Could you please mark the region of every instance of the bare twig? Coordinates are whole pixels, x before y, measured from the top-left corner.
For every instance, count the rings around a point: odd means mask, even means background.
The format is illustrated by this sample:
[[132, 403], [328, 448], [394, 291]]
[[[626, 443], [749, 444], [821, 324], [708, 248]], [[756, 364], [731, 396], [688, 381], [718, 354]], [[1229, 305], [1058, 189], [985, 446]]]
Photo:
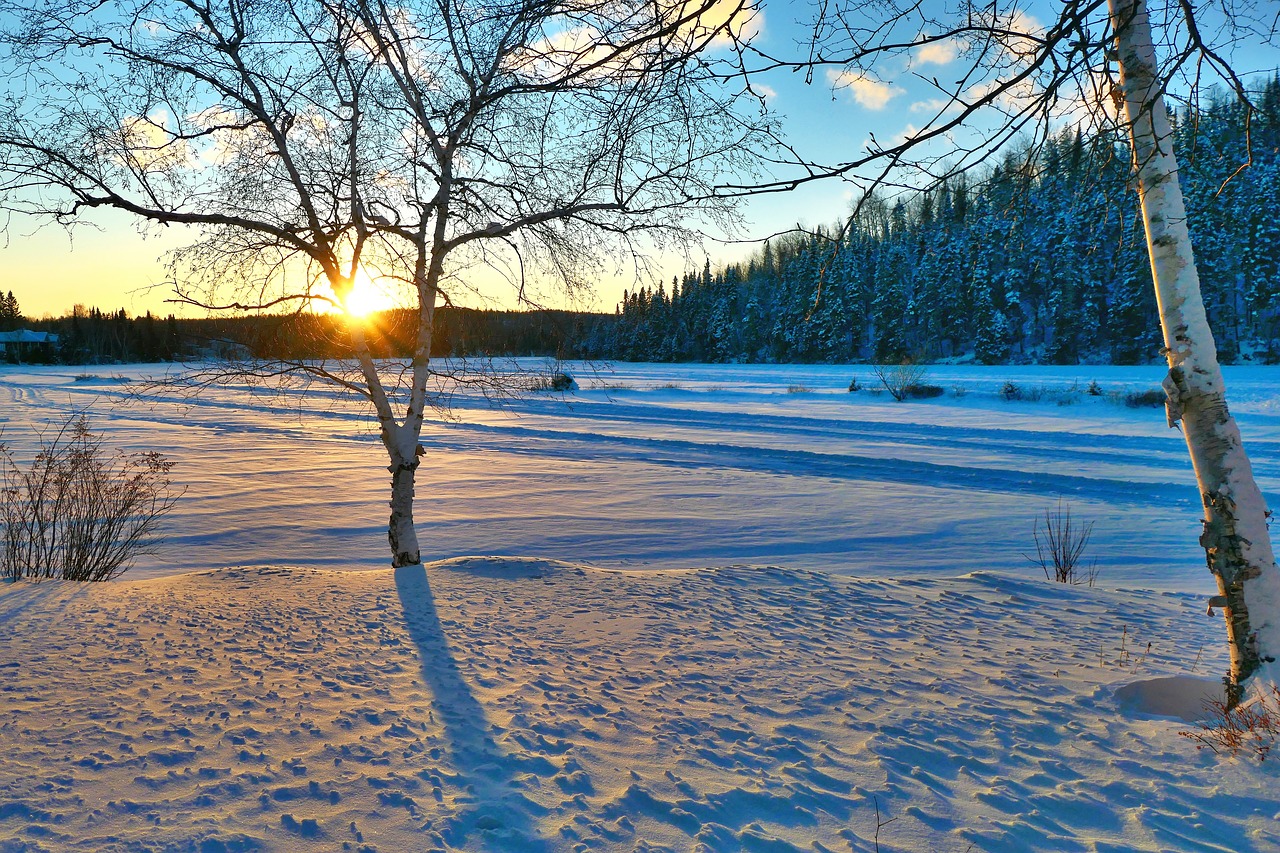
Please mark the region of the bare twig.
[[1094, 524], [1090, 522], [1081, 528], [1073, 521], [1069, 505], [1060, 499], [1054, 509], [1046, 509], [1032, 527], [1035, 546], [1035, 556], [1023, 555], [1030, 561], [1040, 566], [1048, 580], [1070, 584], [1085, 584], [1092, 587], [1098, 575], [1097, 563], [1093, 561], [1082, 571], [1082, 557], [1090, 539]]

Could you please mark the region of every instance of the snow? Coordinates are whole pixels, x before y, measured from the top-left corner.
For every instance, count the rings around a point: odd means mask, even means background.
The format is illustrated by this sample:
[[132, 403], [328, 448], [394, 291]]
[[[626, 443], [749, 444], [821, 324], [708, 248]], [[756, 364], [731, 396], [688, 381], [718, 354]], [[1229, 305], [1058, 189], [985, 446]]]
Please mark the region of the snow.
[[[1199, 508], [1184, 444], [1157, 409], [1127, 409], [1110, 395], [1158, 386], [1160, 368], [931, 367], [929, 381], [949, 389], [944, 398], [900, 403], [847, 385], [874, 381], [862, 366], [615, 365], [611, 370], [569, 364], [580, 390], [493, 403], [460, 391], [452, 419], [428, 425], [416, 507], [426, 569], [386, 570], [386, 461], [362, 409], [327, 395], [268, 397], [234, 386], [116, 406], [148, 368], [0, 367], [1, 436], [22, 458], [32, 450], [32, 429], [87, 407], [113, 447], [165, 450], [186, 492], [166, 524], [168, 545], [118, 582], [90, 586], [11, 584], [0, 588], [0, 849], [39, 850], [436, 849], [481, 850], [874, 850], [880, 808], [879, 850], [1280, 850], [1274, 765], [1216, 758], [1179, 736], [1227, 668], [1222, 620], [1203, 614], [1212, 584], [1197, 545]], [[1062, 497], [1093, 529], [1098, 588], [1052, 585], [1026, 560], [1034, 517]], [[1226, 368], [1226, 382], [1264, 493], [1277, 503], [1280, 391], [1273, 369]], [[1036, 402], [1001, 400], [1003, 382], [1045, 391]], [[1093, 379], [1108, 395], [1084, 394]]]
[[[419, 472], [417, 520], [425, 554], [436, 558], [479, 554], [563, 559], [611, 568], [682, 568], [744, 563], [772, 563], [843, 574], [909, 576], [993, 569], [1032, 576], [1040, 574], [1025, 558], [1035, 517], [1063, 497], [1078, 519], [1096, 522], [1094, 552], [1106, 584], [1205, 592], [1214, 588], [1198, 545], [1200, 505], [1182, 436], [1165, 425], [1162, 409], [1134, 409], [1083, 392], [1091, 380], [1114, 393], [1159, 387], [1159, 368], [933, 367], [928, 379], [949, 391], [935, 400], [896, 403], [885, 394], [845, 391], [854, 374], [867, 387], [874, 381], [867, 367], [617, 365], [610, 371], [570, 364], [581, 390], [494, 403], [462, 392], [453, 397], [455, 420], [429, 423], [423, 439], [428, 453]], [[29, 452], [33, 424], [56, 421], [91, 406], [96, 424], [126, 449], [161, 449], [176, 460], [175, 476], [187, 490], [169, 524], [169, 546], [130, 575], [145, 577], [238, 565], [305, 564], [325, 568], [376, 568], [386, 565], [387, 463], [366, 410], [326, 395], [280, 399], [230, 387], [189, 400], [174, 392], [122, 408], [111, 407], [131, 390], [121, 381], [165, 368], [94, 368], [100, 379], [85, 379], [86, 368], [19, 368], [0, 372], [4, 440]], [[1280, 490], [1280, 394], [1269, 368], [1227, 368], [1232, 397], [1262, 489], [1274, 506]], [[996, 392], [1008, 380], [1026, 391], [1048, 389], [1038, 402], [1004, 401]]]

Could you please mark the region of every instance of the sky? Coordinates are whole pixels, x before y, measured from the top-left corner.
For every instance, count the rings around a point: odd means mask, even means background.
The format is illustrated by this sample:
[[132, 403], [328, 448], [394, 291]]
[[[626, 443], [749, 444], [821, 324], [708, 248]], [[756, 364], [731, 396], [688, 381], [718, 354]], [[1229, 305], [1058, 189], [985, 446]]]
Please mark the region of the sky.
[[[20, 219], [9, 220], [0, 254], [0, 292], [14, 291], [25, 316], [61, 316], [78, 303], [113, 311], [122, 307], [131, 314], [183, 312], [174, 303], [163, 256], [192, 238], [180, 227], [142, 226], [124, 214], [104, 214], [70, 232]], [[844, 161], [862, 152], [872, 136], [881, 141], [897, 139], [926, 121], [935, 92], [925, 82], [931, 75], [946, 78], [963, 64], [952, 44], [940, 43], [879, 65], [878, 79], [821, 68], [807, 80], [804, 73], [776, 72], [760, 78], [757, 89], [782, 119], [786, 139], [817, 161]], [[753, 198], [742, 204], [738, 242], [707, 241], [702, 250], [714, 265], [740, 260], [759, 247], [759, 240], [797, 226], [812, 227], [844, 218], [858, 188], [837, 179], [806, 184], [796, 191]], [[807, 30], [800, 20], [808, 13], [806, 4], [768, 4], [756, 22], [756, 43], [766, 51], [794, 55]], [[611, 311], [624, 290], [636, 287], [635, 279], [626, 273], [601, 279], [590, 296], [568, 304], [550, 296], [550, 305]], [[685, 260], [669, 256], [660, 260], [664, 280], [686, 271]], [[509, 308], [517, 305], [510, 291], [496, 288], [486, 307]]]

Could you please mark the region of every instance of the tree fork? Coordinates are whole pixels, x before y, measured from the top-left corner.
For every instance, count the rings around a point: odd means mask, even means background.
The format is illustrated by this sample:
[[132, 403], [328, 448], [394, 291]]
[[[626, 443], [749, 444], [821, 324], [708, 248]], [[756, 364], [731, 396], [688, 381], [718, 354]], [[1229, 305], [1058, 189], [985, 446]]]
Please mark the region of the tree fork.
[[[1116, 41], [1124, 102], [1169, 370], [1163, 383], [1169, 426], [1182, 425], [1204, 507], [1204, 526], [1200, 541], [1221, 594], [1212, 602], [1223, 606], [1232, 666], [1227, 680], [1229, 705], [1241, 701], [1246, 681], [1273, 663], [1280, 650], [1280, 577], [1266, 524], [1268, 515], [1235, 422], [1227, 407], [1225, 387], [1199, 284], [1173, 149], [1173, 136], [1157, 76], [1151, 30], [1145, 0], [1108, 0]], [[1277, 673], [1268, 670], [1265, 677], [1274, 684]]]

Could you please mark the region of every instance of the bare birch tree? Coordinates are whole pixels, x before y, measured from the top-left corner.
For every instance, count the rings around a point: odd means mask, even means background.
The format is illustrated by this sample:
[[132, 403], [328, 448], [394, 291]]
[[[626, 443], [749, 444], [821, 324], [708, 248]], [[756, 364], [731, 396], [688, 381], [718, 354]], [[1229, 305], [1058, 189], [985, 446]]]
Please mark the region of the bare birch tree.
[[[413, 521], [414, 476], [426, 452], [419, 440], [431, 400], [434, 309], [488, 274], [525, 286], [527, 276], [544, 275], [570, 288], [583, 285], [606, 260], [643, 264], [643, 252], [691, 238], [690, 217], [727, 225], [732, 205], [714, 189], [718, 174], [748, 173], [770, 143], [772, 129], [757, 97], [710, 71], [711, 59], [752, 25], [753, 7], [743, 0], [408, 0], [391, 4], [369, 0], [0, 0], [0, 18], [9, 22], [0, 43], [5, 95], [0, 107], [0, 197], [6, 210], [70, 226], [105, 208], [154, 225], [188, 227], [194, 239], [171, 259], [179, 299], [214, 311], [343, 311], [353, 359], [348, 364], [293, 362], [256, 365], [256, 375], [316, 378], [363, 396], [377, 417], [392, 479], [388, 534], [394, 566], [419, 563], [421, 552]], [[393, 371], [373, 360], [358, 304], [369, 277], [398, 288], [417, 315], [412, 360]]]
[[[1070, 0], [1042, 9], [1013, 0], [956, 3], [939, 15], [929, 3], [892, 1], [874, 4], [820, 3], [809, 56], [786, 58], [748, 50], [756, 74], [778, 68], [831, 69], [835, 86], [890, 85], [880, 75], [882, 68], [903, 68], [934, 89], [930, 118], [919, 128], [883, 144], [874, 138], [866, 150], [842, 163], [809, 164], [799, 176], [777, 181], [769, 189], [781, 190], [838, 174], [866, 188], [935, 183], [982, 162], [1014, 140], [1033, 142], [1071, 125], [1102, 125], [1131, 141], [1135, 182], [1141, 201], [1169, 368], [1166, 380], [1168, 423], [1184, 430], [1205, 512], [1200, 540], [1220, 591], [1209, 603], [1224, 609], [1231, 659], [1229, 702], [1237, 702], [1251, 676], [1274, 685], [1280, 678], [1274, 664], [1280, 653], [1280, 577], [1266, 525], [1269, 516], [1226, 402], [1225, 388], [1199, 286], [1173, 152], [1173, 136], [1163, 97], [1177, 85], [1192, 99], [1211, 78], [1233, 90], [1249, 108], [1250, 92], [1222, 45], [1275, 46], [1277, 18], [1251, 3], [1226, 0], [1195, 5], [1183, 0], [1160, 3], [1162, 44], [1154, 43], [1147, 0]], [[958, 74], [949, 63], [946, 80], [924, 75], [912, 61], [928, 50], [960, 59]], [[1046, 24], [1034, 18], [1051, 7], [1056, 16]], [[1156, 47], [1168, 52], [1164, 65], [1157, 62]], [[1248, 165], [1247, 143], [1239, 155], [1242, 168]]]
[[1241, 683], [1265, 666], [1265, 680], [1274, 685], [1278, 674], [1271, 666], [1280, 652], [1280, 578], [1267, 527], [1269, 514], [1246, 455], [1239, 430], [1228, 409], [1224, 382], [1202, 297], [1173, 150], [1173, 134], [1164, 102], [1146, 0], [1110, 0], [1122, 85], [1125, 117], [1128, 125], [1169, 370], [1164, 383], [1169, 427], [1182, 424], [1206, 515], [1200, 541], [1221, 594], [1212, 601], [1223, 608], [1230, 649], [1233, 689], [1230, 705], [1239, 700]]

